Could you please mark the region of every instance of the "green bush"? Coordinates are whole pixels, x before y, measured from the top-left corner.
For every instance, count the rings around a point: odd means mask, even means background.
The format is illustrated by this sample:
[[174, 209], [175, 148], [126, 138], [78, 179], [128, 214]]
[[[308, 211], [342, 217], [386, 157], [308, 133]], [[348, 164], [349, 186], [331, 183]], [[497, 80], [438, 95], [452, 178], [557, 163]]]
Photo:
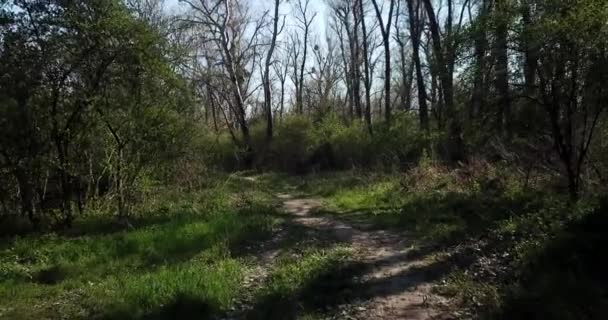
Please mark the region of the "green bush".
[[[419, 130], [416, 117], [412, 114], [398, 114], [390, 126], [380, 123], [374, 124], [374, 131], [372, 135], [363, 121], [344, 122], [339, 115], [330, 113], [314, 123], [309, 117], [298, 115], [288, 115], [275, 123], [274, 136], [269, 146], [266, 135], [266, 123], [257, 118], [252, 122], [250, 128], [252, 146], [256, 153], [256, 167], [264, 169], [274, 169], [288, 172], [309, 171], [314, 167], [322, 169], [350, 169], [354, 167], [381, 166], [388, 167], [397, 166], [401, 168], [408, 167], [418, 162], [425, 148], [432, 140]], [[200, 140], [201, 156], [210, 167], [231, 170], [239, 167], [239, 152], [228, 132], [217, 135], [211, 134], [203, 136]]]
[[324, 118], [317, 125], [313, 133], [316, 147], [328, 142], [331, 147], [334, 155], [335, 166], [339, 169], [348, 169], [357, 166], [371, 164], [372, 156], [370, 148], [372, 141], [370, 136], [362, 121], [355, 121], [349, 125], [341, 121], [337, 116], [332, 114]]
[[418, 162], [422, 155], [424, 149], [430, 142], [429, 138], [424, 136], [424, 132], [420, 131], [415, 114], [398, 114], [394, 119], [390, 126], [385, 125], [377, 126], [371, 141], [371, 154], [375, 155], [375, 163], [387, 166], [398, 165], [401, 167], [409, 167]]
[[287, 171], [293, 171], [299, 161], [308, 157], [313, 147], [313, 141], [310, 132], [313, 124], [308, 118], [295, 115], [286, 117], [277, 124], [275, 130], [276, 135], [272, 143], [267, 163], [276, 168]]

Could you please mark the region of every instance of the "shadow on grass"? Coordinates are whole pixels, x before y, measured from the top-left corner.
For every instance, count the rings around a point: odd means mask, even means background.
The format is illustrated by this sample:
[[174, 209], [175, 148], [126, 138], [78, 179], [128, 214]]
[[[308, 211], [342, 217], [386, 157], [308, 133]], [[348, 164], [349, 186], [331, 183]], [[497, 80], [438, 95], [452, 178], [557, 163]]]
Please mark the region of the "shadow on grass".
[[266, 319], [297, 319], [298, 316], [309, 313], [326, 313], [333, 307], [350, 301], [355, 297], [354, 289], [356, 276], [363, 274], [365, 267], [363, 264], [338, 262], [332, 265], [325, 270], [318, 272], [301, 287], [295, 291], [289, 292], [272, 292], [264, 295], [258, 298], [252, 308], [240, 318], [258, 320]]
[[260, 297], [251, 309], [241, 318], [254, 320], [269, 319], [297, 319], [303, 315], [311, 314], [329, 316], [337, 314], [340, 305], [352, 304], [359, 305], [373, 299], [391, 296], [416, 289], [419, 285], [445, 278], [454, 267], [455, 261], [451, 259], [447, 259], [419, 266], [412, 266], [398, 273], [369, 280], [361, 280], [371, 269], [380, 265], [389, 266], [408, 259], [406, 255], [396, 258], [392, 257], [367, 263], [363, 262], [349, 262], [336, 264], [318, 273], [303, 286], [295, 291], [287, 293], [273, 293]]
[[[203, 263], [207, 261], [212, 262], [214, 257], [229, 254], [229, 249], [239, 247], [242, 243], [258, 241], [271, 235], [271, 213], [245, 211], [221, 213], [206, 216], [198, 215], [177, 215], [170, 221], [152, 219], [147, 226], [127, 231], [100, 235], [88, 235], [80, 237], [68, 237], [61, 235], [52, 235], [48, 237], [30, 237], [17, 240], [8, 253], [18, 258], [16, 266], [5, 273], [6, 279], [19, 283], [30, 282], [49, 285], [57, 285], [66, 280], [85, 277], [89, 279], [96, 279], [110, 277], [125, 268], [131, 272], [144, 272], [182, 263], [200, 255]], [[23, 268], [35, 271], [32, 278], [22, 273]]]
[[177, 296], [169, 303], [147, 314], [141, 315], [137, 315], [131, 314], [125, 311], [119, 312], [102, 317], [103, 320], [167, 320], [171, 319], [200, 320], [214, 319], [214, 316], [217, 312], [212, 303], [205, 301], [201, 299], [184, 294]]
[[570, 222], [566, 228], [531, 258], [523, 268], [523, 272], [519, 284], [507, 287], [505, 294], [504, 305], [497, 318], [506, 319], [521, 319], [525, 320], [556, 319], [572, 320], [577, 319], [606, 319], [608, 315], [608, 261], [604, 255], [605, 250], [608, 246], [608, 201], [599, 209], [577, 221]]
[[[333, 230], [331, 226], [322, 227], [318, 226], [315, 227], [293, 222], [296, 216], [276, 210], [270, 210], [266, 212], [266, 216], [277, 221], [281, 221], [281, 223], [277, 224], [273, 231], [257, 237], [247, 237], [239, 242], [233, 242], [230, 247], [231, 256], [241, 258], [264, 257], [277, 252], [288, 252], [305, 248], [312, 247], [319, 249], [326, 249], [342, 243], [348, 243], [349, 239], [342, 237]], [[273, 241], [263, 241], [271, 239]]]
[[479, 194], [448, 193], [444, 194], [432, 194], [413, 197], [401, 207], [382, 207], [360, 208], [337, 213], [326, 211], [325, 214], [337, 215], [357, 225], [370, 228], [389, 229], [403, 231], [419, 239], [427, 240], [436, 245], [445, 247], [457, 244], [466, 239], [480, 237], [502, 220], [506, 220], [519, 214], [536, 210], [543, 205], [532, 195], [513, 197], [489, 197]]

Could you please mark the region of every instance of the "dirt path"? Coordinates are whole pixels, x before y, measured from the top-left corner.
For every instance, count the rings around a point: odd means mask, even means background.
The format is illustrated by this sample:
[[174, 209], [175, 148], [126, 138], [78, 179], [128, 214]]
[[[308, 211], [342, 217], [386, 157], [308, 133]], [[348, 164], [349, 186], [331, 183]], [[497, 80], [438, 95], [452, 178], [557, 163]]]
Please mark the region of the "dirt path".
[[339, 241], [350, 244], [356, 251], [357, 260], [363, 264], [369, 266], [359, 278], [361, 285], [355, 290], [365, 290], [358, 295], [368, 297], [356, 305], [351, 306], [349, 314], [338, 318], [353, 319], [410, 319], [414, 320], [431, 319], [451, 319], [446, 300], [431, 293], [432, 267], [433, 262], [412, 254], [412, 246], [404, 237], [394, 233], [382, 230], [368, 230], [345, 223], [333, 217], [313, 214], [322, 206], [321, 200], [308, 198], [295, 198], [289, 194], [279, 194], [278, 196], [283, 203], [283, 210], [292, 216], [291, 223], [326, 232], [332, 233]]

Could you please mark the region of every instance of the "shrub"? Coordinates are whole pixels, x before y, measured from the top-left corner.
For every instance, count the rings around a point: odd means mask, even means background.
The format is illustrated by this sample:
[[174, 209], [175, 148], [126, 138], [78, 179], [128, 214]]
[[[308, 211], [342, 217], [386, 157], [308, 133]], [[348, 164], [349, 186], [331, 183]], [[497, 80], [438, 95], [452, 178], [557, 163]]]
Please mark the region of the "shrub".
[[329, 144], [332, 148], [334, 156], [334, 162], [337, 169], [346, 169], [370, 164], [372, 160], [371, 144], [372, 140], [367, 130], [364, 126], [363, 122], [355, 121], [348, 126], [332, 113], [320, 121], [314, 129], [314, 145], [319, 146], [325, 143]]
[[403, 113], [396, 116], [390, 126], [384, 125], [380, 125], [375, 128], [371, 143], [372, 153], [375, 157], [374, 162], [387, 166], [397, 165], [401, 167], [409, 167], [417, 163], [422, 155], [423, 151], [430, 141], [419, 128], [417, 121], [413, 114]]
[[275, 131], [276, 134], [272, 143], [271, 148], [267, 162], [274, 167], [287, 171], [294, 171], [298, 162], [308, 157], [313, 146], [313, 140], [310, 132], [312, 125], [311, 121], [307, 118], [297, 115], [284, 117], [278, 124]]

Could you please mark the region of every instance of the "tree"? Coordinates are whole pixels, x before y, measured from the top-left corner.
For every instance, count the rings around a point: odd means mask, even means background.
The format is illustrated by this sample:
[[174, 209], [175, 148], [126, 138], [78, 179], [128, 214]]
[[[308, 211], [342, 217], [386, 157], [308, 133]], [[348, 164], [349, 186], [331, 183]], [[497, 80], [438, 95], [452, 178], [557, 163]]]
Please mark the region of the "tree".
[[[18, 184], [21, 197], [20, 207], [35, 225], [43, 213], [55, 212], [58, 221], [69, 228], [74, 218], [74, 202], [81, 212], [86, 192], [92, 193], [95, 175], [102, 175], [105, 171], [102, 154], [129, 153], [141, 153], [141, 159], [155, 159], [148, 154], [161, 154], [159, 143], [178, 131], [165, 132], [167, 113], [159, 113], [177, 106], [173, 103], [162, 104], [164, 95], [175, 99], [182, 96], [171, 84], [170, 78], [175, 76], [166, 63], [163, 43], [157, 33], [140, 20], [136, 19], [121, 1], [105, 0], [91, 3], [80, 3], [57, 1], [13, 1], [10, 17], [1, 27], [2, 48], [0, 58], [3, 77], [0, 81], [0, 99], [3, 103], [2, 115], [8, 119], [2, 136], [16, 140], [1, 139], [2, 167], [8, 167]], [[126, 161], [119, 160], [118, 165], [111, 167], [119, 202], [119, 215], [124, 215], [126, 203], [132, 201], [125, 195], [123, 187], [136, 180], [137, 174], [123, 166]], [[116, 134], [118, 149], [104, 139], [111, 133]], [[155, 123], [164, 123], [156, 127], [146, 120], [149, 112], [163, 117], [155, 117]], [[146, 104], [132, 97], [143, 96], [144, 91], [145, 97], [155, 97]], [[153, 140], [142, 142], [142, 136], [157, 133]], [[138, 166], [141, 162], [130, 159], [129, 165]], [[122, 128], [135, 128], [123, 135]], [[123, 179], [124, 173], [132, 177], [128, 182]], [[85, 176], [92, 176], [86, 187]], [[149, 92], [157, 92], [161, 96], [154, 96]], [[127, 145], [126, 140], [136, 141]], [[165, 143], [162, 148], [170, 150]], [[157, 85], [151, 90], [152, 83]]]
[[304, 78], [308, 52], [308, 45], [310, 33], [310, 27], [318, 13], [314, 12], [310, 16], [308, 8], [311, 0], [297, 0], [295, 7], [296, 9], [296, 13], [295, 17], [298, 24], [298, 28], [303, 32], [302, 51], [303, 49], [302, 58], [299, 67], [299, 77], [296, 83], [296, 111], [302, 115], [303, 111]]
[[494, 15], [493, 19], [494, 23], [494, 37], [493, 54], [495, 62], [495, 75], [494, 84], [498, 97], [497, 125], [500, 131], [508, 137], [511, 137], [511, 101], [509, 89], [509, 68], [507, 48], [508, 37], [508, 29], [510, 22], [510, 9], [508, 5], [508, 1], [502, 0], [496, 0], [493, 11]]
[[359, 6], [359, 13], [361, 17], [361, 25], [363, 40], [363, 56], [365, 77], [364, 78], [365, 94], [366, 110], [365, 114], [365, 118], [369, 133], [372, 134], [373, 132], [371, 117], [371, 107], [372, 109], [371, 100], [371, 79], [369, 61], [369, 42], [365, 19], [365, 13], [363, 5], [363, 0], [358, 0]]
[[489, 15], [490, 1], [486, 0], [482, 0], [479, 6], [479, 14], [473, 23], [472, 30], [474, 58], [475, 59], [473, 67], [473, 85], [470, 104], [469, 102], [469, 119], [472, 121], [476, 119], [481, 113], [486, 104], [486, 90], [487, 88], [485, 76], [488, 62], [486, 57], [488, 44], [487, 31], [490, 18]]
[[380, 29], [382, 36], [384, 48], [385, 64], [385, 75], [384, 73], [385, 81], [385, 121], [390, 124], [391, 118], [391, 64], [390, 41], [390, 30], [392, 22], [393, 16], [393, 12], [395, 4], [395, 0], [390, 0], [390, 5], [386, 25], [384, 24], [382, 16], [382, 12], [377, 3], [377, 0], [372, 0], [372, 2], [376, 15], [378, 21], [380, 25]]
[[[245, 66], [246, 60], [257, 58], [259, 44], [258, 40], [259, 34], [266, 23], [265, 14], [254, 22], [252, 22], [245, 6], [237, 0], [222, 0], [193, 2], [189, 0], [179, 0], [188, 4], [192, 10], [191, 15], [181, 19], [187, 23], [200, 28], [201, 42], [210, 42], [215, 44], [215, 48], [221, 57], [223, 66], [230, 84], [230, 93], [223, 96], [230, 100], [229, 104], [241, 131], [243, 141], [242, 145], [245, 168], [253, 165], [255, 155], [253, 148], [247, 119], [246, 102], [248, 95], [246, 91], [253, 72], [248, 72]], [[249, 38], [245, 38], [246, 31], [250, 28]], [[256, 63], [250, 62], [253, 69]]]
[[544, 109], [549, 119], [550, 131], [556, 152], [562, 164], [568, 183], [568, 190], [572, 199], [577, 199], [581, 188], [581, 177], [589, 150], [592, 141], [601, 116], [605, 112], [608, 93], [604, 85], [608, 78], [608, 33], [605, 22], [608, 15], [608, 5], [602, 0], [583, 0], [565, 10], [557, 3], [544, 3], [538, 5], [539, 19], [534, 22], [535, 38], [549, 39], [539, 46], [538, 73], [540, 97], [537, 101]]
[[406, 59], [406, 48], [407, 44], [405, 40], [408, 39], [407, 35], [402, 31], [400, 23], [401, 23], [400, 17], [405, 17], [401, 9], [401, 2], [398, 2], [397, 5], [395, 17], [395, 34], [392, 36], [397, 43], [399, 48], [399, 54], [401, 77], [401, 81], [399, 93], [401, 109], [404, 111], [410, 111], [412, 106], [412, 90], [414, 67], [413, 59]]
[[[270, 67], [272, 60], [273, 54], [275, 49], [277, 37], [279, 33], [279, 12], [280, 0], [275, 0], [274, 7], [273, 29], [272, 33], [272, 37], [269, 49], [267, 52], [266, 57], [264, 68], [263, 82], [264, 90], [264, 100], [267, 124], [267, 132], [266, 130], [267, 140], [270, 141], [273, 135], [272, 110], [271, 83], [270, 85]], [[285, 21], [283, 20], [283, 26]]]
[[279, 80], [280, 91], [279, 98], [279, 119], [282, 119], [285, 109], [285, 102], [284, 104], [285, 96], [285, 88], [289, 70], [289, 60], [288, 62], [289, 57], [284, 54], [282, 58], [277, 61], [273, 64], [272, 64], [275, 74]]
[[339, 39], [341, 56], [343, 61], [344, 81], [346, 86], [348, 103], [348, 115], [350, 119], [354, 119], [356, 110], [360, 110], [360, 101], [359, 90], [360, 86], [358, 82], [356, 69], [358, 68], [355, 57], [356, 52], [354, 44], [351, 20], [351, 11], [356, 8], [351, 0], [336, 0], [329, 3], [332, 10], [332, 22], [331, 26]]
[[453, 50], [454, 48], [452, 41], [452, 1], [448, 0], [448, 9], [449, 13], [446, 23], [448, 27], [447, 38], [447, 50], [444, 52], [442, 40], [438, 22], [431, 0], [424, 0], [426, 10], [429, 21], [430, 31], [435, 62], [441, 84], [443, 105], [448, 124], [447, 131], [448, 137], [446, 149], [448, 159], [452, 162], [462, 161], [465, 158], [461, 124], [454, 102], [454, 89], [453, 76], [455, 55]]
[[420, 16], [419, 1], [415, 1], [417, 5], [415, 9], [413, 2], [416, 0], [408, 0], [407, 3], [409, 18], [409, 24], [412, 47], [412, 58], [413, 58], [416, 71], [416, 76], [418, 96], [418, 102], [420, 125], [423, 131], [428, 133], [430, 129], [429, 123], [428, 112], [426, 87], [422, 70], [422, 65], [420, 55], [420, 43], [423, 23]]

